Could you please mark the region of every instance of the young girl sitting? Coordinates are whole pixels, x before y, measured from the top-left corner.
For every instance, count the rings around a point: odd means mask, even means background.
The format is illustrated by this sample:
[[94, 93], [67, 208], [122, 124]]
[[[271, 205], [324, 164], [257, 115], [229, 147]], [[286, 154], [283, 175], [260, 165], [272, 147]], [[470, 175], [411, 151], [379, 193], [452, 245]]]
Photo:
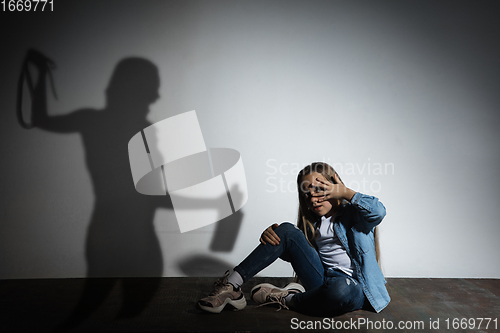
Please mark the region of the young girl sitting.
[[382, 220], [386, 212], [384, 206], [377, 198], [354, 191], [345, 186], [333, 168], [325, 163], [318, 162], [310, 164], [298, 173], [297, 180], [299, 199], [299, 206], [297, 227], [290, 223], [274, 224], [263, 232], [260, 239], [261, 244], [229, 274], [228, 270], [225, 275], [215, 282], [214, 289], [209, 296], [199, 300], [198, 305], [201, 309], [214, 313], [220, 313], [228, 303], [239, 311], [246, 306], [246, 301], [241, 289], [242, 284], [273, 262], [278, 258], [290, 262], [302, 285], [297, 283], [291, 283], [281, 289], [268, 283], [256, 285], [251, 291], [251, 297], [257, 304], [279, 304], [279, 309], [284, 308], [312, 315], [332, 316], [360, 309], [369, 309], [379, 312], [386, 307], [390, 300], [385, 284], [386, 282], [377, 262], [375, 235], [375, 228]]

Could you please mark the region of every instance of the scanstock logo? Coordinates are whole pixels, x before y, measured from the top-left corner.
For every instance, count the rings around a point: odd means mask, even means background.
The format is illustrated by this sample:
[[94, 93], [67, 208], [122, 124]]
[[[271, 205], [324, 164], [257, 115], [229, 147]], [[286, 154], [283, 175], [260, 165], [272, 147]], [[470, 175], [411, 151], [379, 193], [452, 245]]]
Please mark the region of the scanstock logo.
[[247, 184], [242, 160], [239, 152], [229, 148], [215, 148], [207, 149], [195, 111], [190, 111], [163, 120], [153, 124], [134, 135], [128, 143], [129, 157], [133, 181], [136, 189], [139, 193], [147, 195], [170, 195], [176, 217], [181, 233], [197, 229], [216, 222], [233, 214], [244, 206], [248, 198]]

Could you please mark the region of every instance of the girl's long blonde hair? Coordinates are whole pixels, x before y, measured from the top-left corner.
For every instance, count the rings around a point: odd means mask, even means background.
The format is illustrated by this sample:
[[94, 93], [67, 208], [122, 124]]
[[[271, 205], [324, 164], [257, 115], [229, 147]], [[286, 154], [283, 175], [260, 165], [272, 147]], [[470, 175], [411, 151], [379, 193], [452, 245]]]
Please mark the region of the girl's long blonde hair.
[[[308, 209], [307, 200], [302, 187], [302, 181], [303, 177], [314, 172], [321, 174], [325, 179], [335, 184], [334, 176], [337, 172], [329, 164], [322, 162], [314, 162], [302, 169], [297, 176], [297, 184], [299, 204], [297, 224], [298, 228], [302, 231], [311, 246], [315, 237], [315, 224], [318, 220], [318, 216]], [[374, 230], [374, 237], [376, 258], [380, 265], [379, 244], [377, 226]], [[338, 179], [344, 184], [339, 175], [337, 174]], [[339, 199], [339, 206], [343, 203]]]

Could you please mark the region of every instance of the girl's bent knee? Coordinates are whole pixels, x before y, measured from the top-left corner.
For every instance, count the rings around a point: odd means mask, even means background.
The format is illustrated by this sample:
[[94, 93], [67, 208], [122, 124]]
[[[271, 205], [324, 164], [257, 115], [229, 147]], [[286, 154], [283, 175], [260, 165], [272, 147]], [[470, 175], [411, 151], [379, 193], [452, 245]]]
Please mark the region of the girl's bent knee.
[[289, 222], [284, 222], [280, 224], [277, 228], [278, 230], [278, 228], [283, 229], [287, 229], [291, 228], [296, 229], [294, 224], [293, 224]]
[[273, 230], [279, 235], [289, 235], [292, 233], [298, 232], [301, 234], [303, 233], [298, 229], [295, 226], [295, 225], [289, 222], [283, 222], [275, 229]]
[[280, 239], [280, 241], [284, 242], [285, 246], [289, 246], [293, 243], [300, 246], [304, 246], [308, 245], [304, 234], [297, 228], [292, 224], [288, 222], [284, 222], [275, 229], [274, 230]]

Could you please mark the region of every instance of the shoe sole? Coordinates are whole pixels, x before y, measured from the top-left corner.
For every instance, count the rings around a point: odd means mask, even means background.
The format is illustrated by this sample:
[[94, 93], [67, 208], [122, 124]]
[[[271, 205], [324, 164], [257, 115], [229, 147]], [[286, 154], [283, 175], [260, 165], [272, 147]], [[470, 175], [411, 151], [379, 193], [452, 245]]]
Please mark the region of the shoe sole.
[[205, 306], [199, 303], [198, 304], [199, 307], [204, 310], [208, 312], [215, 313], [220, 313], [224, 309], [227, 304], [229, 304], [234, 307], [234, 311], [237, 311], [242, 310], [246, 307], [247, 303], [245, 298], [243, 295], [243, 297], [237, 300], [232, 300], [228, 298], [226, 298], [223, 304], [218, 307], [211, 307]]
[[286, 285], [286, 286], [282, 288], [276, 287], [276, 286], [269, 283], [265, 283], [259, 284], [253, 287], [251, 291], [251, 299], [255, 301], [253, 298], [255, 292], [259, 290], [260, 288], [265, 287], [282, 290], [297, 290], [301, 292], [305, 292], [305, 289], [301, 284], [293, 282]]

